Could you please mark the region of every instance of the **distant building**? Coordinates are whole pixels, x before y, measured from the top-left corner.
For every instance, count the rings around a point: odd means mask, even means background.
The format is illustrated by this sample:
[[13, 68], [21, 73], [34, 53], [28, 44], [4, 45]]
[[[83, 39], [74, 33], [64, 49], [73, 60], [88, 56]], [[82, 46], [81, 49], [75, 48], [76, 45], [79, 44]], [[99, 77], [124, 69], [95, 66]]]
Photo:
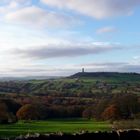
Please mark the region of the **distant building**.
[[83, 67], [82, 69], [82, 73], [84, 73], [85, 72]]

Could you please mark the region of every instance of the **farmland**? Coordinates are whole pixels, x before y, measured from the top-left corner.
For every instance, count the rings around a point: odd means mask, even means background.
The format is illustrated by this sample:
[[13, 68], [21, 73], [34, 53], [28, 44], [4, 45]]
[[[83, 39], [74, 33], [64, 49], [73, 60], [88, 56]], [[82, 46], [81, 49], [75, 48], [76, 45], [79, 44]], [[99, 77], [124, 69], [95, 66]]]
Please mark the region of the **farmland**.
[[19, 121], [18, 123], [7, 125], [0, 125], [0, 137], [5, 137], [5, 136], [9, 137], [21, 135], [29, 133], [31, 134], [38, 133], [42, 134], [46, 133], [59, 132], [72, 133], [81, 132], [82, 130], [91, 132], [100, 131], [107, 131], [111, 130], [111, 125], [107, 122], [99, 122], [91, 120], [77, 119], [56, 119], [58, 120], [34, 121], [27, 121], [29, 122]]
[[[69, 77], [53, 79], [42, 79], [38, 80], [34, 79], [27, 80], [1, 81], [0, 84], [0, 134], [2, 137], [7, 136], [16, 136], [21, 134], [34, 133], [43, 133], [60, 132], [73, 133], [78, 132], [83, 130], [94, 131], [99, 131], [111, 130], [112, 126], [109, 122], [115, 122], [115, 128], [119, 129], [124, 128], [139, 128], [137, 124], [139, 124], [140, 116], [140, 75], [135, 73], [78, 73], [74, 75]], [[120, 125], [122, 120], [126, 120], [125, 125]], [[136, 120], [135, 123], [137, 125], [133, 125], [132, 121], [128, 122], [128, 120]]]

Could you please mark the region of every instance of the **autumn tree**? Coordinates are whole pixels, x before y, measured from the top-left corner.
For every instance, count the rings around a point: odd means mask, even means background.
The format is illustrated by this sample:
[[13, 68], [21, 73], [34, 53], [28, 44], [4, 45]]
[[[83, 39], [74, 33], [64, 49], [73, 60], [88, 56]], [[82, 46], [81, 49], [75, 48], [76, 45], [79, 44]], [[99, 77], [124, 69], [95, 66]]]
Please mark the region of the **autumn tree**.
[[102, 119], [102, 115], [101, 117], [102, 113], [108, 105], [109, 103], [109, 99], [102, 98], [104, 99], [101, 99], [97, 102], [99, 103], [96, 103], [95, 107], [93, 108], [95, 108], [94, 112], [93, 116], [94, 114], [94, 118], [96, 118], [98, 120]]
[[40, 104], [25, 104], [27, 105], [23, 105], [17, 112], [16, 115], [19, 120], [42, 120], [46, 118], [47, 117], [46, 113], [47, 114], [45, 106]]
[[120, 115], [119, 111], [116, 105], [111, 105], [107, 107], [102, 114], [103, 115], [101, 115], [104, 120], [115, 120], [119, 119]]

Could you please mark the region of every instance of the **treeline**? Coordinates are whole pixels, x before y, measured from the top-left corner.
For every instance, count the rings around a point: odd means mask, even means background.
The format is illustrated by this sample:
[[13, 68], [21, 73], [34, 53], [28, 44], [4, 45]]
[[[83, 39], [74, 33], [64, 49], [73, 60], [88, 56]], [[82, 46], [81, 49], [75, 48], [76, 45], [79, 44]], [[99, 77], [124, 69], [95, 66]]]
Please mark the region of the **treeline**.
[[[102, 120], [112, 120], [110, 121], [125, 119], [140, 119], [140, 97], [135, 94], [126, 93], [122, 93], [120, 94], [116, 94], [113, 96], [105, 96], [101, 98], [94, 98], [90, 101], [91, 100], [84, 99], [80, 101], [78, 99], [72, 98], [65, 98], [58, 100], [59, 98], [50, 97], [29, 96], [28, 98], [25, 96], [22, 97], [18, 95], [9, 95], [9, 99], [0, 99], [0, 123], [11, 123], [15, 122], [19, 120], [46, 120], [50, 118], [77, 118], [82, 117], [90, 119], [95, 118], [93, 119]], [[60, 102], [63, 101], [63, 103]]]
[[[98, 120], [110, 120], [131, 119], [140, 118], [140, 97], [139, 95], [140, 91], [140, 87], [139, 83], [130, 83], [125, 81], [117, 82], [107, 82], [99, 80], [83, 79], [75, 78], [77, 79], [69, 79], [37, 81], [18, 81], [0, 82], [0, 123], [6, 123], [4, 122], [10, 123], [15, 122], [19, 120], [46, 120], [50, 118], [70, 118], [78, 117], [76, 118], [82, 117], [90, 119], [94, 118]], [[135, 74], [132, 75], [135, 76]]]
[[60, 106], [54, 106], [46, 107], [45, 105], [41, 104], [27, 104], [23, 106], [17, 111], [16, 115], [19, 120], [46, 120], [50, 118], [77, 118], [81, 117], [83, 111], [83, 107], [79, 106], [66, 106], [68, 107]]
[[140, 119], [140, 101], [138, 96], [134, 94], [123, 93], [125, 94], [118, 94], [114, 95], [111, 99], [107, 98], [100, 99], [96, 105], [94, 106], [89, 107], [85, 109], [83, 113], [83, 117], [88, 118], [94, 118], [104, 120], [112, 120], [129, 119]]

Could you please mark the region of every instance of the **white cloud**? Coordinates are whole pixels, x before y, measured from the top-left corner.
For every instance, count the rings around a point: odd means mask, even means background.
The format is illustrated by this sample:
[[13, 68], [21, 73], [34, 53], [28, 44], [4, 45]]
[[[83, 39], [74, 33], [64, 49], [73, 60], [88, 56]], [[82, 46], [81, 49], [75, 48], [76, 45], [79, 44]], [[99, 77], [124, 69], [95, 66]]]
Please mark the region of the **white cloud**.
[[117, 29], [116, 28], [111, 26], [109, 26], [101, 28], [96, 31], [98, 34], [108, 33], [112, 33], [117, 31]]
[[10, 0], [1, 0], [0, 2], [0, 6], [3, 5], [7, 4], [9, 1]]
[[0, 69], [0, 75], [7, 76], [68, 76], [80, 71], [82, 70], [80, 69], [84, 67], [86, 72], [122, 72], [135, 72], [140, 73], [140, 65], [138, 64], [132, 64], [128, 62], [111, 62], [103, 63], [93, 62], [95, 63], [77, 64], [78, 65], [72, 64], [64, 64], [54, 65], [42, 64], [44, 65], [38, 64], [22, 64], [17, 67], [11, 66], [10, 68], [5, 65], [5, 68], [3, 65], [3, 69]]
[[4, 16], [8, 13], [10, 13], [14, 11], [24, 7], [31, 6], [32, 4], [32, 0], [2, 0], [4, 1], [0, 1], [0, 15], [3, 15]]
[[59, 14], [55, 12], [47, 11], [36, 6], [29, 6], [31, 7], [26, 7], [15, 11], [13, 12], [9, 12], [5, 17], [5, 19], [9, 22], [21, 24], [32, 25], [30, 26], [41, 27], [67, 27], [71, 25], [71, 26], [75, 24], [80, 24], [80, 21], [73, 17], [68, 15], [63, 14]]
[[[112, 51], [116, 49], [119, 49], [117, 45], [112, 43], [112, 44], [108, 42], [94, 42], [93, 40], [88, 41], [87, 42], [86, 37], [82, 40], [81, 39], [74, 41], [68, 37], [65, 38], [56, 36], [57, 37], [54, 37], [46, 31], [40, 30], [37, 31], [33, 29], [21, 27], [9, 25], [3, 25], [5, 26], [0, 26], [0, 32], [1, 30], [0, 39], [1, 48], [0, 51], [0, 73], [4, 75], [23, 75], [44, 75], [69, 75], [70, 73], [77, 72], [79, 68], [73, 68], [75, 67], [69, 64], [73, 62], [71, 60], [75, 61], [75, 57], [78, 56], [95, 55]], [[64, 57], [66, 58], [67, 57], [69, 59], [63, 59]], [[67, 62], [69, 66], [66, 66]], [[52, 59], [47, 59], [49, 58], [54, 58]]]
[[7, 11], [9, 8], [9, 10], [16, 9], [23, 7], [32, 5], [32, 0], [12, 0], [8, 3], [7, 7]]
[[135, 60], [139, 60], [140, 58], [140, 56], [134, 56], [133, 59]]
[[110, 44], [101, 42], [100, 44], [95, 42], [91, 42], [87, 43], [88, 42], [84, 43], [65, 43], [53, 44], [49, 44], [45, 46], [38, 46], [35, 50], [33, 46], [32, 49], [16, 49], [14, 53], [22, 56], [26, 58], [28, 58], [26, 57], [40, 59], [53, 58], [70, 57], [70, 58], [80, 56], [94, 54], [94, 55], [102, 53], [105, 53], [110, 51], [117, 50], [121, 49], [121, 47], [115, 44]]
[[[48, 33], [42, 33], [41, 31], [36, 32], [35, 30], [29, 30], [29, 28], [22, 28], [10, 26], [6, 26], [0, 26], [0, 33], [1, 31], [0, 38], [0, 68], [3, 73], [6, 73], [6, 71], [10, 71], [12, 67], [13, 68], [20, 68], [25, 67], [25, 65], [34, 63], [35, 62], [31, 61], [27, 58], [28, 59], [23, 59], [12, 53], [11, 50], [18, 48], [23, 49], [21, 48], [28, 49], [29, 49], [29, 46], [42, 45], [52, 42], [58, 43], [57, 42], [61, 41], [61, 40], [53, 38], [52, 38], [46, 34]], [[36, 49], [35, 47], [34, 49]]]
[[80, 19], [78, 17], [67, 14], [63, 12], [56, 12], [53, 10], [46, 10], [46, 8], [43, 8], [37, 4], [33, 4], [35, 3], [31, 0], [2, 0], [4, 1], [0, 1], [0, 12], [1, 20], [10, 24], [23, 25], [29, 25], [32, 27], [58, 27], [65, 27], [63, 28], [69, 27], [73, 27], [73, 25], [78, 25], [82, 23]]
[[110, 72], [135, 72], [140, 73], [140, 64], [133, 64], [129, 62], [103, 62], [105, 63], [101, 62], [103, 63], [97, 62], [93, 62], [95, 63], [91, 63], [76, 65], [79, 67], [83, 67], [88, 71], [95, 71]]
[[114, 16], [127, 15], [131, 15], [133, 12], [135, 8], [135, 7], [140, 6], [140, 0], [40, 0], [44, 3], [48, 5], [57, 7], [61, 9], [68, 9], [73, 10], [82, 14], [93, 17], [100, 19]]

